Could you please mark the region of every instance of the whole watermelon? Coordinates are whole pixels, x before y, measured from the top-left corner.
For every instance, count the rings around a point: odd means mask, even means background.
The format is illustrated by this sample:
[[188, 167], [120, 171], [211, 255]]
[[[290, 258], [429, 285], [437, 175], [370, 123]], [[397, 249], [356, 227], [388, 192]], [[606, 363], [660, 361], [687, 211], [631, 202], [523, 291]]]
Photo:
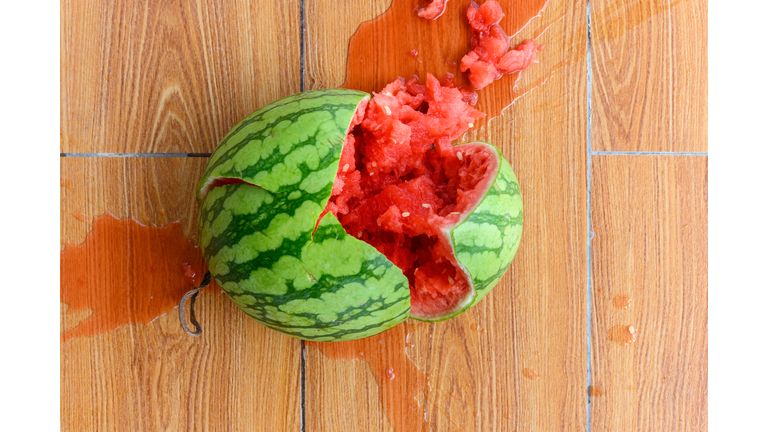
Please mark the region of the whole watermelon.
[[[340, 341], [364, 338], [384, 331], [406, 320], [411, 314], [411, 296], [408, 279], [400, 269], [374, 247], [346, 232], [335, 215], [324, 211], [331, 195], [346, 137], [358, 107], [371, 99], [367, 93], [350, 90], [334, 89], [305, 92], [281, 99], [253, 113], [233, 128], [212, 154], [197, 189], [200, 246], [213, 278], [235, 304], [260, 323], [279, 332], [305, 340], [322, 341]], [[509, 164], [496, 148], [486, 143], [472, 143], [476, 146], [485, 146], [498, 156], [498, 167], [492, 185], [474, 208], [449, 230], [455, 258], [470, 280], [472, 289], [455, 308], [438, 315], [412, 317], [417, 319], [438, 321], [456, 316], [483, 298], [499, 281], [509, 266], [517, 250], [522, 230], [522, 200], [516, 178]]]

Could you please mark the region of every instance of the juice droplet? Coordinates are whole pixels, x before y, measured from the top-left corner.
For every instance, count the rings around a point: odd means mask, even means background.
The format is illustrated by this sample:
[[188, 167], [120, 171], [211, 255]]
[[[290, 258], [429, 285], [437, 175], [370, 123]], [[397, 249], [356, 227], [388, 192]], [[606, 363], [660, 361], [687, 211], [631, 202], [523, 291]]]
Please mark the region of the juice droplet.
[[388, 367], [386, 371], [387, 378], [390, 380], [394, 380], [395, 379], [395, 375], [394, 371], [392, 367]]
[[73, 216], [78, 220], [82, 222], [84, 222], [87, 220], [87, 216], [85, 214], [81, 213], [73, 213]]
[[184, 277], [188, 282], [193, 283], [194, 283], [196, 272], [193, 268], [189, 263], [184, 262], [183, 264], [182, 262], [182, 267], [184, 270]]
[[60, 302], [68, 305], [67, 315], [85, 310], [93, 310], [92, 314], [72, 328], [64, 328], [60, 338], [62, 342], [81, 336], [91, 336], [106, 333], [126, 324], [147, 323], [172, 310], [177, 306], [182, 295], [201, 282], [205, 266], [203, 258], [197, 247], [184, 237], [178, 222], [162, 227], [143, 225], [131, 219], [119, 219], [108, 213], [93, 219], [93, 228], [81, 245], [67, 244], [60, 255]]
[[628, 345], [636, 341], [636, 337], [637, 329], [633, 326], [618, 325], [613, 327], [609, 330], [609, 338], [611, 341], [620, 345]]
[[539, 379], [539, 375], [534, 369], [530, 368], [524, 368], [523, 371], [523, 375], [527, 378], [533, 380]]
[[614, 297], [613, 302], [614, 307], [618, 309], [628, 309], [631, 305], [632, 297], [630, 296], [622, 295], [618, 295]]
[[601, 396], [605, 394], [605, 392], [597, 387], [598, 386], [590, 386], [588, 390], [589, 395], [593, 397], [597, 396]]

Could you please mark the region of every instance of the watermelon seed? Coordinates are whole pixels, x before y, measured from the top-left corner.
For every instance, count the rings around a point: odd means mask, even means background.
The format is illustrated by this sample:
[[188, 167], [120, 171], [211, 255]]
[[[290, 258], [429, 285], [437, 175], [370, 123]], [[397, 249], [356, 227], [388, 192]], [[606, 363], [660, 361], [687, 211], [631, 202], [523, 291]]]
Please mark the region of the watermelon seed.
[[349, 168], [349, 164], [345, 164], [342, 169], [342, 171], [346, 173], [347, 172]]
[[458, 152], [457, 155], [457, 157], [460, 161], [464, 159], [463, 158], [462, 152]]
[[384, 111], [385, 111], [387, 115], [391, 115], [391, 111], [389, 107], [385, 105], [384, 107]]
[[473, 123], [468, 123], [468, 127], [471, 128], [474, 126]]
[[422, 203], [422, 207], [426, 208], [430, 208], [431, 207], [430, 204], [424, 203]]
[[377, 163], [376, 161], [372, 161], [371, 164], [372, 167], [377, 167]]
[[408, 212], [403, 212], [402, 215], [402, 217], [406, 217], [410, 216], [410, 213]]

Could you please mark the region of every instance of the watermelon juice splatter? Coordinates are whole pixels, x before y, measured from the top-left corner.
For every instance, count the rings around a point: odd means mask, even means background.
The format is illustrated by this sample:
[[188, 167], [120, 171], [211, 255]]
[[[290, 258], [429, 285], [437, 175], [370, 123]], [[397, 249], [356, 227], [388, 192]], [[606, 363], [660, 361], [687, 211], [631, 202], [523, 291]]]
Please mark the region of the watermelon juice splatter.
[[67, 314], [75, 314], [80, 311], [93, 310], [92, 314], [73, 328], [61, 333], [61, 342], [77, 337], [104, 334], [126, 324], [145, 324], [174, 309], [183, 295], [201, 282], [205, 267], [204, 259], [197, 247], [184, 237], [178, 221], [163, 227], [144, 225], [131, 219], [119, 219], [107, 213], [94, 219], [91, 231], [81, 245], [67, 244], [60, 255], [60, 301], [67, 305]]
[[379, 387], [381, 403], [393, 428], [398, 431], [409, 431], [422, 430], [426, 419], [426, 407], [420, 402], [419, 395], [430, 390], [427, 377], [406, 355], [408, 326], [400, 325], [372, 337], [352, 341], [328, 343], [307, 342], [307, 347], [320, 349], [325, 356], [337, 360], [362, 360], [367, 362]]
[[[383, 14], [373, 20], [361, 24], [349, 42], [346, 79], [342, 87], [370, 92], [379, 91], [397, 77], [410, 77], [415, 75], [423, 79], [430, 73], [438, 78], [449, 72], [456, 77], [456, 85], [472, 89], [468, 76], [460, 71], [462, 58], [473, 49], [472, 43], [473, 31], [467, 18], [467, 11], [471, 1], [453, 0], [447, 2], [444, 13], [434, 20], [423, 19], [418, 16], [412, 0], [393, 0], [391, 7]], [[488, 114], [485, 118], [478, 121], [475, 126], [482, 126], [498, 115], [518, 97], [526, 92], [518, 92], [513, 88], [521, 73], [515, 72], [503, 76], [486, 88], [485, 94], [492, 93], [493, 97], [484, 97], [482, 92], [475, 109]], [[524, 41], [514, 36], [545, 8], [547, 0], [527, 0], [521, 1], [497, 0], [505, 15], [499, 25], [507, 35], [512, 35], [513, 46]], [[410, 55], [412, 51], [418, 52], [418, 56]]]

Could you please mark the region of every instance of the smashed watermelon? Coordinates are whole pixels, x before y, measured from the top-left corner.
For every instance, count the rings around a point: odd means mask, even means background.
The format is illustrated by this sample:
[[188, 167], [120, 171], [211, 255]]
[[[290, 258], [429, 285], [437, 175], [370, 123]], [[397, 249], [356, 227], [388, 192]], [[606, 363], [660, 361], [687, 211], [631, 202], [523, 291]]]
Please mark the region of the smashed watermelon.
[[214, 279], [234, 302], [257, 321], [282, 333], [308, 340], [333, 341], [357, 339], [379, 333], [409, 318], [431, 321], [453, 318], [483, 298], [503, 276], [516, 252], [522, 229], [522, 200], [514, 172], [495, 146], [481, 142], [452, 145], [483, 114], [472, 108], [476, 94], [454, 87], [450, 75], [440, 82], [430, 75], [422, 85], [415, 79], [398, 79], [373, 96], [352, 90], [320, 90], [287, 97], [257, 111], [234, 128], [213, 153], [198, 188], [200, 245]]

